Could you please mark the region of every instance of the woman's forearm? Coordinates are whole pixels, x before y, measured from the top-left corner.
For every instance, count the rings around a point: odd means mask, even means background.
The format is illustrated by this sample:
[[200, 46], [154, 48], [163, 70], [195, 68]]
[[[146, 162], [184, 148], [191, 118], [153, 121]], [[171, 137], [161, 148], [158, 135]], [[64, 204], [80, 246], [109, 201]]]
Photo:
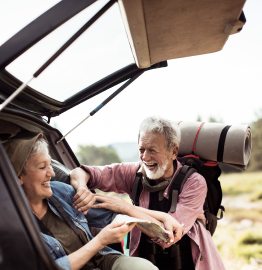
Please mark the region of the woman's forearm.
[[96, 253], [104, 247], [101, 243], [98, 238], [94, 237], [91, 241], [86, 244], [81, 248], [74, 252], [69, 255], [68, 256], [71, 266], [71, 270], [78, 270], [82, 268]]
[[71, 268], [73, 270], [77, 270], [82, 268], [98, 251], [102, 249], [107, 245], [109, 244], [121, 242], [126, 234], [137, 224], [135, 223], [134, 223], [130, 225], [126, 225], [125, 222], [119, 221], [115, 221], [108, 225], [100, 231], [98, 235], [86, 244], [81, 248], [68, 256], [69, 262], [70, 260]]

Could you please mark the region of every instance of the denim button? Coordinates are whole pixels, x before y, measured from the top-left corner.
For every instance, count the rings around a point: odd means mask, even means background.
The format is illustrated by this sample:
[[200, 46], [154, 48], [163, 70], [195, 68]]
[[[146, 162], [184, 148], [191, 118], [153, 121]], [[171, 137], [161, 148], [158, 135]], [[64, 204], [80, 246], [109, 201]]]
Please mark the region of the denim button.
[[57, 250], [59, 250], [59, 247], [56, 247]]

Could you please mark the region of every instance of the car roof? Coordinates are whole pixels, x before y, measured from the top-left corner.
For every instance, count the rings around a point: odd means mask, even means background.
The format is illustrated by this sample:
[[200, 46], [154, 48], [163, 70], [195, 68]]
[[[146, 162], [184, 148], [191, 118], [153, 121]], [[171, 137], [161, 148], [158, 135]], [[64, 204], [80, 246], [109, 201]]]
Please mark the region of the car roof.
[[[29, 86], [12, 101], [13, 106], [17, 106], [37, 113], [43, 116], [52, 117], [56, 116], [92, 97], [137, 75], [141, 69], [148, 70], [167, 66], [166, 60], [214, 52], [222, 49], [230, 34], [239, 33], [245, 22], [245, 17], [242, 10], [245, 0], [236, 0], [232, 1], [222, 0], [218, 2], [203, 0], [178, 1], [166, 0], [161, 1], [143, 0], [123, 0], [118, 1], [123, 21], [130, 45], [136, 64], [131, 64], [105, 77], [93, 84], [88, 86], [62, 102], [54, 99], [41, 93]], [[2, 45], [0, 49], [0, 98], [2, 102], [23, 83], [7, 71], [5, 67], [44, 37], [81, 11], [96, 1], [94, 0], [81, 1], [77, 0], [64, 0], [55, 5], [26, 26]]]

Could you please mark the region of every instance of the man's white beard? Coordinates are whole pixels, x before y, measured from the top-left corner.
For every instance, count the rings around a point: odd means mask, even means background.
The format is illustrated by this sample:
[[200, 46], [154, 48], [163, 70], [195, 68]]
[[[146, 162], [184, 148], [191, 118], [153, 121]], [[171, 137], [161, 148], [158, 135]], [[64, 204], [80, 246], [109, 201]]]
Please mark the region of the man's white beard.
[[157, 162], [157, 165], [158, 167], [156, 171], [151, 171], [146, 167], [144, 163], [143, 164], [144, 170], [145, 168], [146, 176], [150, 179], [154, 179], [152, 180], [160, 179], [164, 174], [167, 168], [169, 162], [168, 158], [167, 158], [165, 163], [163, 165], [159, 165]]

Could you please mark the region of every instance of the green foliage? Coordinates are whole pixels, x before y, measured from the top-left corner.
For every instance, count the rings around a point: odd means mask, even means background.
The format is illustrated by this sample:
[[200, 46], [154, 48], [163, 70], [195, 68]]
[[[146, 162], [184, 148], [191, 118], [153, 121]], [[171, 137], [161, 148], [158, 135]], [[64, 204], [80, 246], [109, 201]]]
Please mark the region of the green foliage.
[[200, 115], [199, 114], [196, 120], [196, 121], [201, 122], [202, 122], [202, 119]]
[[238, 237], [237, 241], [237, 245], [236, 245], [232, 248], [232, 252], [238, 257], [242, 257], [242, 258], [246, 259], [247, 263], [250, 259], [251, 258], [255, 258], [262, 259], [262, 233], [257, 233], [250, 231], [248, 231]]
[[108, 165], [114, 163], [120, 163], [121, 161], [115, 150], [111, 147], [97, 147], [93, 145], [89, 145], [83, 146], [84, 145], [79, 145], [79, 150], [76, 154], [77, 158], [78, 158], [80, 163], [82, 164], [89, 165], [94, 165], [99, 166]]
[[210, 116], [208, 122], [215, 123], [219, 122], [212, 116]]

